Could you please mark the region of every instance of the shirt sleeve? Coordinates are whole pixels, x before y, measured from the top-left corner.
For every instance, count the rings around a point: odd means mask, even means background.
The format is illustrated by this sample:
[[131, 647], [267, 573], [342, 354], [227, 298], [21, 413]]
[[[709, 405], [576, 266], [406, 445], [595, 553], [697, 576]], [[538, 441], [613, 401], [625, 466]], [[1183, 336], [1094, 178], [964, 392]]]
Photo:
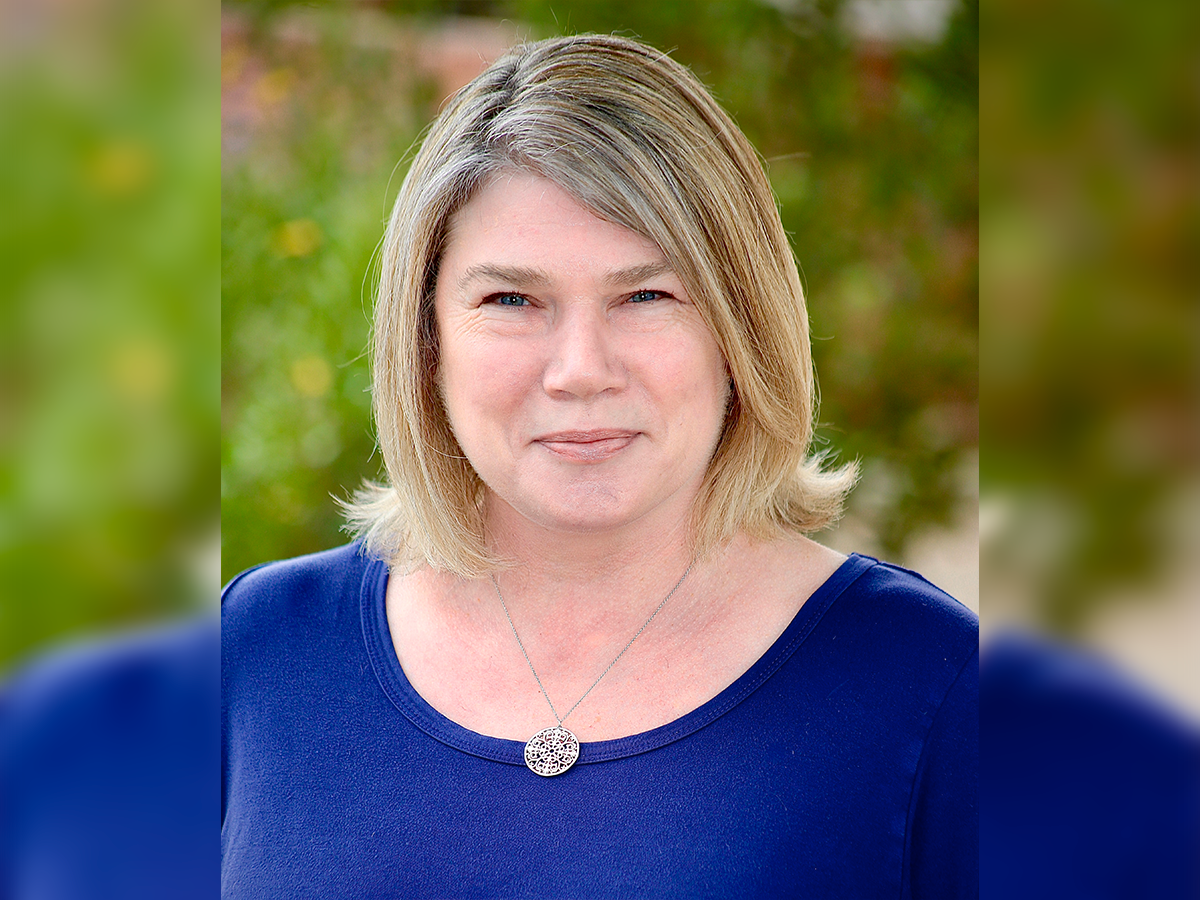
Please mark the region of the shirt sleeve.
[[975, 898], [979, 897], [978, 828], [978, 714], [979, 692], [978, 655], [977, 651], [962, 668], [936, 713], [918, 768], [910, 807], [904, 897], [919, 900], [926, 898]]

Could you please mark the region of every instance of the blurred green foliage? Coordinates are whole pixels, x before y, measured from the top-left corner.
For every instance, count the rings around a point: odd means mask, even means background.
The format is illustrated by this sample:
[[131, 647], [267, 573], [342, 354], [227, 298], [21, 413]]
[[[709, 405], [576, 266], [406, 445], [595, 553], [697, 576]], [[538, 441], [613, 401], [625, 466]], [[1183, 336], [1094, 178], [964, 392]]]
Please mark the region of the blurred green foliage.
[[223, 578], [259, 562], [322, 549], [343, 540], [331, 495], [340, 496], [381, 471], [371, 433], [365, 351], [374, 278], [370, 262], [415, 142], [448, 93], [478, 72], [480, 55], [493, 56], [513, 40], [587, 31], [620, 32], [669, 50], [711, 87], [764, 157], [807, 283], [822, 393], [820, 438], [844, 458], [862, 457], [870, 489], [851, 508], [877, 532], [882, 550], [895, 557], [919, 527], [948, 520], [970, 491], [958, 482], [977, 445], [977, 8], [975, 2], [956, 3], [944, 36], [934, 43], [856, 41], [838, 2], [659, 2], [494, 0], [490, 2], [392, 2], [361, 4], [226, 3], [223, 15], [223, 442], [222, 446]]
[[219, 256], [218, 230], [219, 148], [216, 46], [195, 38], [216, 28], [216, 12], [187, 5], [130, 2], [62, 6], [28, 3], [6, 11], [0, 55], [0, 432], [0, 668], [47, 640], [193, 609], [216, 592], [214, 564], [205, 571], [204, 546], [215, 564], [217, 503]]
[[982, 580], [1032, 606], [1040, 623], [1059, 633], [1078, 634], [1101, 606], [1119, 594], [1149, 597], [1169, 566], [1196, 560], [1200, 530], [1195, 494], [1200, 457], [1197, 292], [1200, 275], [1200, 86], [1196, 37], [1200, 30], [1200, 8], [1193, 4], [1025, 3], [988, 4], [984, 18], [982, 227], [984, 254], [982, 378], [984, 382], [982, 500], [988, 523]]

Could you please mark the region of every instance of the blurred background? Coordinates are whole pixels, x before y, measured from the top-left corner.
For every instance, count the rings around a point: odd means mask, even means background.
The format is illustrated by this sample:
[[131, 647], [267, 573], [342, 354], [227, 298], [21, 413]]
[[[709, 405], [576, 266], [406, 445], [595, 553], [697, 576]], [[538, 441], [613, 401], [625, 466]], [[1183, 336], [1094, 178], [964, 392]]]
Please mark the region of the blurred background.
[[977, 11], [974, 4], [935, 0], [907, 2], [525, 2], [397, 2], [334, 4], [227, 2], [222, 9], [223, 270], [222, 578], [264, 561], [327, 548], [345, 540], [333, 499], [382, 472], [373, 448], [365, 351], [375, 280], [372, 258], [416, 141], [447, 98], [516, 41], [584, 31], [616, 32], [645, 40], [690, 66], [713, 91], [763, 156], [807, 285], [821, 389], [820, 446], [863, 462], [864, 478], [832, 543], [909, 564], [977, 608], [978, 411], [977, 406]]
[[218, 9], [192, 3], [5, 0], [0, 5], [0, 673], [44, 644], [216, 607], [219, 560], [218, 450], [219, 412], [220, 181]]
[[1200, 263], [1200, 6], [1188, 4], [1125, 5], [1021, 1], [985, 4], [981, 24], [981, 429], [983, 443], [980, 508], [982, 620], [984, 639], [1007, 629], [1039, 630], [1099, 651], [1200, 722]]
[[219, 9], [214, 4], [149, 0], [0, 0], [0, 897], [127, 899], [213, 897], [219, 890], [219, 858], [212, 831], [219, 812], [219, 480], [220, 252]]

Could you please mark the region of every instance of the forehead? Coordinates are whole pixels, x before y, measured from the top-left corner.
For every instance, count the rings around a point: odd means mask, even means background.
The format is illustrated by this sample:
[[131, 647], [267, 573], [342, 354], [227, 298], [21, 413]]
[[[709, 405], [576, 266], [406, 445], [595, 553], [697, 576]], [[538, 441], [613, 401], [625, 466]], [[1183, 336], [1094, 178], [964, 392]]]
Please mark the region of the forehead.
[[584, 271], [647, 265], [665, 266], [666, 259], [656, 244], [643, 236], [597, 216], [554, 182], [526, 172], [504, 172], [487, 183], [450, 220], [441, 268], [452, 270], [483, 264]]

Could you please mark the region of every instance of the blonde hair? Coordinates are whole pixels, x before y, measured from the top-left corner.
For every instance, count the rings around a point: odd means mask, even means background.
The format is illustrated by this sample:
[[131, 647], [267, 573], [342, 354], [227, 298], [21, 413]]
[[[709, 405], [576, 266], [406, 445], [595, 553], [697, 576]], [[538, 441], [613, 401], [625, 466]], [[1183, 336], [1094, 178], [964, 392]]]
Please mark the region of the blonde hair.
[[695, 553], [700, 557], [742, 530], [759, 539], [819, 530], [836, 518], [858, 471], [853, 464], [824, 472], [820, 456], [811, 456], [815, 396], [807, 313], [797, 269], [763, 165], [747, 139], [687, 68], [648, 46], [616, 36], [581, 35], [517, 46], [459, 92], [434, 122], [400, 189], [384, 239], [373, 335], [373, 406], [379, 442], [390, 485], [366, 485], [347, 506], [349, 528], [389, 564], [420, 560], [463, 576], [476, 576], [503, 564], [486, 547], [482, 509], [483, 484], [456, 442], [437, 389], [438, 341], [433, 311], [434, 286], [450, 218], [497, 172], [519, 170], [550, 179], [599, 216], [655, 242], [678, 275], [725, 356], [734, 386], [726, 421], [693, 510], [691, 532]]

